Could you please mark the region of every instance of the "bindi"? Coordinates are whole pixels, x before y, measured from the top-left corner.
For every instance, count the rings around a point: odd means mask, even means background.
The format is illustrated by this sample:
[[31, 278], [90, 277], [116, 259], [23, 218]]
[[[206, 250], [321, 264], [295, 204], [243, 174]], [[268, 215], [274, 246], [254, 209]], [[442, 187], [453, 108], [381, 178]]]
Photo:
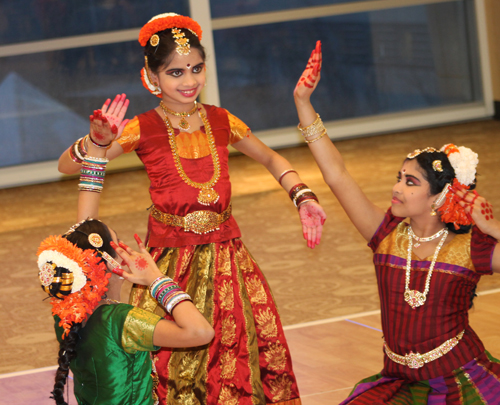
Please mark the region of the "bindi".
[[191, 68], [191, 64], [187, 64], [187, 69], [190, 69]]

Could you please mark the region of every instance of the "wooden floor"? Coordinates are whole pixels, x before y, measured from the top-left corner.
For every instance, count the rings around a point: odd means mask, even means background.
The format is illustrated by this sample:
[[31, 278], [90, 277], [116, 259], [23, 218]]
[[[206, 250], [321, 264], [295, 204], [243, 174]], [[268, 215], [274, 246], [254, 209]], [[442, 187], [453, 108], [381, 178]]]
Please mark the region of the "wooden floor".
[[[263, 168], [244, 156], [230, 157], [230, 164], [233, 187], [233, 211], [242, 231], [243, 240], [260, 265], [273, 290], [285, 328], [304, 405], [336, 404], [343, 400], [358, 380], [381, 371], [382, 357], [378, 297], [370, 251], [355, 230], [326, 186], [306, 147], [280, 150], [299, 172], [305, 183], [315, 190], [328, 215], [322, 245], [312, 251], [305, 247], [296, 211], [283, 191]], [[40, 288], [36, 275], [36, 250], [40, 241], [48, 235], [64, 233], [74, 222], [76, 212], [77, 180], [0, 191], [0, 357], [0, 403], [19, 404], [53, 404], [49, 399], [57, 351], [48, 302]], [[498, 207], [500, 203], [500, 177], [497, 173], [500, 148], [500, 123], [495, 120], [471, 123], [337, 142], [348, 168], [370, 199], [385, 210], [389, 205], [391, 189], [405, 155], [416, 148], [437, 147], [449, 142], [470, 147], [480, 154], [478, 191]], [[149, 202], [147, 177], [143, 170], [108, 175], [102, 199], [101, 218], [115, 229], [126, 243], [133, 243], [133, 232], [144, 236]], [[500, 296], [500, 275], [481, 279], [478, 290], [480, 294], [471, 313], [471, 323], [493, 356], [500, 357], [500, 326], [497, 307]], [[126, 300], [126, 287], [122, 295]]]

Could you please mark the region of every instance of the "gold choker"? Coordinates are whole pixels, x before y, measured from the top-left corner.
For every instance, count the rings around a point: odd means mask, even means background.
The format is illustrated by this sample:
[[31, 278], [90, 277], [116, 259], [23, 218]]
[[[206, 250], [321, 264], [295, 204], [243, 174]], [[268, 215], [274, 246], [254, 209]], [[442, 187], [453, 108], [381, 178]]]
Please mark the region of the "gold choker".
[[186, 119], [186, 117], [189, 117], [194, 114], [197, 110], [197, 103], [195, 100], [194, 105], [194, 106], [190, 111], [186, 112], [177, 112], [170, 109], [162, 102], [161, 100], [160, 105], [165, 115], [168, 113], [174, 116], [182, 118], [181, 119], [179, 123], [179, 128], [187, 132], [190, 128], [189, 122]]

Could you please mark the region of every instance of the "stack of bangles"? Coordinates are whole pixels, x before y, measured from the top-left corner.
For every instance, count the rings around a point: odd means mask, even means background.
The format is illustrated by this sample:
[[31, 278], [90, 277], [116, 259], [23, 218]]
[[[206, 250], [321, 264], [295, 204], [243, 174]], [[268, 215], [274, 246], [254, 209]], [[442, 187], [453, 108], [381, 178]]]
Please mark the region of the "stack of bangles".
[[191, 301], [191, 297], [181, 289], [177, 283], [170, 278], [166, 276], [162, 276], [154, 280], [149, 287], [150, 294], [159, 304], [163, 306], [170, 315], [177, 304], [187, 300]]
[[303, 183], [299, 183], [291, 188], [289, 195], [295, 206], [298, 208], [303, 204], [309, 201], [314, 201], [319, 202], [317, 196]]
[[317, 141], [323, 137], [327, 132], [319, 115], [320, 114], [316, 114], [317, 118], [313, 123], [305, 127], [301, 127], [299, 122], [297, 127], [301, 132], [304, 138], [306, 143], [312, 143]]
[[85, 143], [86, 137], [83, 137], [79, 139], [69, 148], [69, 153], [70, 157], [74, 162], [78, 164], [82, 164], [84, 159], [87, 155], [87, 151], [85, 145]]
[[88, 140], [94, 145], [99, 148], [104, 148], [108, 149], [111, 146], [112, 142], [106, 145], [101, 145], [95, 142], [89, 134], [84, 137], [78, 139], [69, 149], [69, 153], [70, 157], [74, 162], [78, 164], [82, 164], [84, 160], [88, 153], [86, 145]]
[[106, 166], [109, 160], [106, 158], [99, 158], [86, 156], [83, 161], [80, 173], [79, 191], [102, 192]]

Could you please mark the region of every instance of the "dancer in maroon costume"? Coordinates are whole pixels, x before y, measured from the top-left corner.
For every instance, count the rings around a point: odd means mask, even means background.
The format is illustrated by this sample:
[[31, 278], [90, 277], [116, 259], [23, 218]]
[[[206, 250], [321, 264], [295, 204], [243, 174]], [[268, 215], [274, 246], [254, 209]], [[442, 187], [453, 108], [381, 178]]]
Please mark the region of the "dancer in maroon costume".
[[477, 283], [481, 276], [500, 271], [500, 249], [497, 242], [500, 237], [500, 223], [494, 217], [490, 204], [474, 190], [477, 160], [477, 155], [469, 149], [449, 144], [440, 149], [428, 148], [410, 153], [404, 161], [392, 192], [391, 206], [386, 213], [368, 200], [366, 196], [347, 171], [340, 154], [326, 134], [326, 130], [311, 104], [310, 97], [319, 82], [321, 66], [321, 48], [319, 42], [296, 88], [294, 94], [302, 132], [323, 174], [325, 180], [358, 230], [367, 241], [374, 254], [374, 260], [379, 290], [384, 340], [384, 366], [381, 372], [360, 382], [343, 404], [427, 404], [440, 405], [463, 404], [498, 404], [500, 396], [500, 362], [488, 353], [468, 322], [468, 313]]

